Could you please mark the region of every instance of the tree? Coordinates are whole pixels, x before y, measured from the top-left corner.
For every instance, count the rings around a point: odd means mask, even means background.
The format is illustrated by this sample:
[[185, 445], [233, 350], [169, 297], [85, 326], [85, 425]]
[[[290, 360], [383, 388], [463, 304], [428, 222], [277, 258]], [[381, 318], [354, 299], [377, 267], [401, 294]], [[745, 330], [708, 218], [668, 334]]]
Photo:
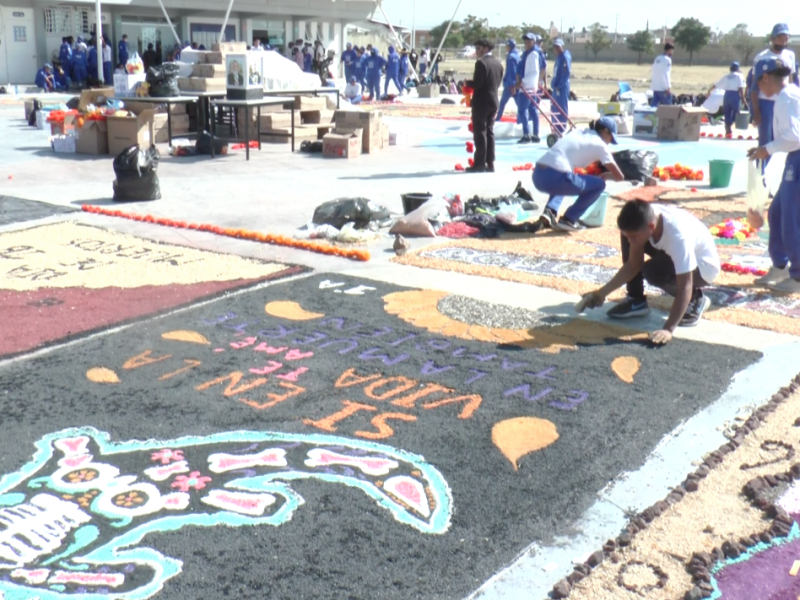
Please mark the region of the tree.
[[519, 37], [521, 40], [521, 36], [528, 32], [540, 35], [543, 39], [543, 43], [548, 46], [551, 41], [549, 31], [546, 29], [540, 26], [527, 23], [523, 23], [519, 28]]
[[708, 45], [711, 34], [711, 29], [696, 18], [681, 18], [672, 29], [673, 37], [677, 45], [690, 53], [689, 65], [693, 63], [693, 54]]
[[646, 30], [640, 30], [627, 39], [627, 45], [629, 49], [638, 53], [637, 65], [640, 65], [641, 63], [643, 53], [649, 54], [654, 51], [654, 41], [650, 32]]
[[468, 15], [461, 24], [460, 30], [467, 44], [472, 44], [481, 38], [489, 39], [491, 36], [488, 19], [477, 17], [473, 15]]
[[[464, 37], [460, 29], [462, 24], [454, 21], [443, 47], [456, 48], [460, 48], [464, 46]], [[431, 37], [431, 46], [438, 47], [443, 37], [448, 25], [449, 21], [444, 21], [443, 23], [431, 29], [430, 33]]]
[[741, 23], [724, 35], [721, 41], [721, 43], [731, 49], [740, 60], [745, 64], [749, 64], [753, 53], [760, 47], [759, 40], [749, 33], [747, 24]]
[[598, 23], [595, 23], [589, 27], [589, 41], [587, 45], [588, 49], [593, 53], [596, 62], [597, 57], [600, 52], [611, 47], [612, 42], [606, 32], [606, 27]]

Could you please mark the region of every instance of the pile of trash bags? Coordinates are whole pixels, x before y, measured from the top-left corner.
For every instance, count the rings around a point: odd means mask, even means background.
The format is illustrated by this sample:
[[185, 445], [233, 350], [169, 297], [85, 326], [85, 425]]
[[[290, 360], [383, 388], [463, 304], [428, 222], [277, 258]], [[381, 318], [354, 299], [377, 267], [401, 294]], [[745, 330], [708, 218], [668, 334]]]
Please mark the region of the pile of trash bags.
[[316, 208], [311, 222], [316, 225], [329, 225], [341, 230], [347, 223], [352, 223], [355, 229], [363, 229], [370, 228], [377, 229], [387, 226], [391, 221], [391, 215], [386, 208], [366, 198], [356, 197], [358, 198], [344, 198], [326, 202]]
[[126, 149], [114, 159], [113, 166], [116, 178], [113, 184], [113, 200], [118, 201], [139, 201], [156, 200], [161, 198], [160, 186], [157, 171], [160, 154], [154, 145], [146, 150], [141, 149], [137, 144]]
[[149, 85], [149, 92], [152, 97], [175, 97], [180, 95], [180, 91], [178, 87], [178, 80], [180, 69], [180, 65], [172, 62], [165, 63], [149, 68], [146, 75], [146, 81]]

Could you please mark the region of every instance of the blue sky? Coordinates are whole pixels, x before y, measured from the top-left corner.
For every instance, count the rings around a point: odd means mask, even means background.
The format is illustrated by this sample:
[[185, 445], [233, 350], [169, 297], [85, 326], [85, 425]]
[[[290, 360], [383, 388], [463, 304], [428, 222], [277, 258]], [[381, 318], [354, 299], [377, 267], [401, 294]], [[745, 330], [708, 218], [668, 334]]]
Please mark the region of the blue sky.
[[[648, 18], [652, 29], [674, 24], [680, 17], [696, 17], [715, 30], [728, 31], [741, 22], [746, 22], [751, 32], [766, 35], [775, 23], [789, 17], [777, 18], [770, 15], [769, 11], [749, 10], [754, 4], [742, 2], [724, 3], [732, 10], [723, 10], [723, 4], [693, 0], [674, 0], [656, 3], [627, 0], [619, 2], [598, 2], [594, 0], [570, 0], [566, 2], [532, 2], [528, 0], [463, 0], [456, 19], [460, 20], [470, 14], [489, 19], [491, 27], [526, 22], [549, 27], [551, 20], [559, 28], [563, 18], [564, 31], [575, 24], [578, 29], [598, 21], [606, 25], [613, 32], [617, 15], [619, 32], [631, 32], [645, 28]], [[450, 18], [457, 4], [457, 0], [417, 0], [416, 23], [418, 28], [428, 28]], [[383, 0], [384, 9], [392, 22], [410, 27], [414, 14], [414, 0]], [[789, 24], [793, 31], [800, 33], [800, 21], [794, 23], [789, 18]], [[791, 3], [787, 2], [783, 6], [787, 8]], [[379, 10], [375, 18], [381, 18]]]

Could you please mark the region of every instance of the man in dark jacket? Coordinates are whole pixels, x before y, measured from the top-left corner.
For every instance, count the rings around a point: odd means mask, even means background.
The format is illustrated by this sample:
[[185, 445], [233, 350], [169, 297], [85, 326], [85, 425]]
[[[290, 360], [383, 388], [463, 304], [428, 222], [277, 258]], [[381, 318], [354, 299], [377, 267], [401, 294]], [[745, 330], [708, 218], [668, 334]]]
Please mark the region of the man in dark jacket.
[[484, 38], [475, 43], [477, 60], [472, 81], [467, 81], [467, 85], [473, 89], [471, 104], [474, 142], [475, 146], [474, 165], [465, 170], [472, 173], [494, 172], [495, 150], [495, 144], [493, 127], [499, 104], [498, 91], [503, 78], [503, 67], [499, 60], [491, 55], [493, 44]]

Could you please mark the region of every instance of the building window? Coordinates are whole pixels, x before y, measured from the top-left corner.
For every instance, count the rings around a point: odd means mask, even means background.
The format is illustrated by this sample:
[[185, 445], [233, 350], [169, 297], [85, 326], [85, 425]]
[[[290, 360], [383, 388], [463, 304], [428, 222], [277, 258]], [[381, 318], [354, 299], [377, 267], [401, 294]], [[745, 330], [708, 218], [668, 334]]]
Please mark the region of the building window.
[[45, 27], [46, 33], [66, 36], [72, 33], [73, 23], [73, 10], [70, 8], [62, 8], [46, 8], [44, 12], [45, 20]]
[[27, 42], [26, 26], [14, 26], [13, 30], [14, 42]]
[[83, 8], [78, 8], [75, 13], [76, 31], [78, 35], [90, 36], [91, 28], [90, 22], [91, 16], [89, 9]]

